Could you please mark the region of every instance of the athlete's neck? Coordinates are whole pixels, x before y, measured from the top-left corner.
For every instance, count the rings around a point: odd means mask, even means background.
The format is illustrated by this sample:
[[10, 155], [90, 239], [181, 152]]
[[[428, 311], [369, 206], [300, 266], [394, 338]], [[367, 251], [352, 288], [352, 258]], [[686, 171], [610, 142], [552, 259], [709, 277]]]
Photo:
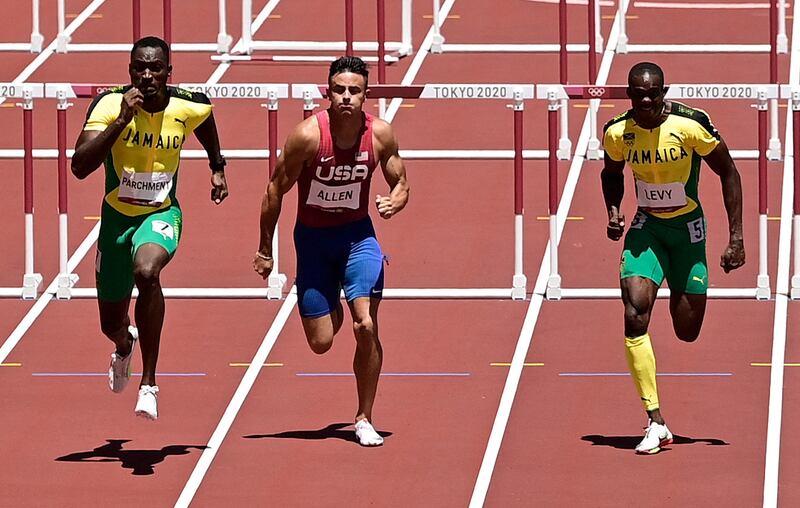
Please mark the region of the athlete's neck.
[[364, 124], [363, 115], [361, 111], [355, 111], [349, 115], [339, 115], [330, 109], [328, 110], [331, 135], [336, 146], [341, 149], [349, 149], [355, 146], [359, 142], [360, 134]]
[[169, 102], [169, 92], [167, 87], [165, 85], [158, 93], [148, 97], [145, 97], [141, 108], [148, 113], [157, 113], [165, 110]]

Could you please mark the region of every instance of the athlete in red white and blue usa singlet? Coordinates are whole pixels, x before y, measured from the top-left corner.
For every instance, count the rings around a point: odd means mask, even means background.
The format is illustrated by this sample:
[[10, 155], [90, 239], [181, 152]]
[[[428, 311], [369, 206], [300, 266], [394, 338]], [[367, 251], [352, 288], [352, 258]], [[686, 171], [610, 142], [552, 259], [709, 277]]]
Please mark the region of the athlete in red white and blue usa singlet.
[[373, 150], [373, 135], [372, 131], [373, 115], [362, 113], [363, 123], [359, 141], [350, 149], [341, 149], [335, 145], [331, 132], [328, 110], [323, 110], [315, 115], [320, 129], [320, 139], [318, 151], [314, 161], [304, 167], [298, 179], [298, 221], [308, 227], [326, 227], [342, 225], [368, 217], [371, 177], [377, 165]]

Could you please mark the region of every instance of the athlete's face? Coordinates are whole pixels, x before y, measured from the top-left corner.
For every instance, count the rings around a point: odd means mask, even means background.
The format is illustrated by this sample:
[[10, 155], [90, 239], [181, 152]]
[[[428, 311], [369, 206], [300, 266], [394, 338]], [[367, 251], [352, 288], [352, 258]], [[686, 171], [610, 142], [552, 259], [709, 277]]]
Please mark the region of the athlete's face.
[[328, 89], [328, 97], [331, 102], [332, 109], [339, 115], [348, 116], [356, 114], [360, 114], [366, 95], [367, 83], [365, 77], [359, 74], [350, 72], [343, 72], [334, 75], [330, 81]]
[[156, 97], [165, 88], [171, 68], [162, 49], [157, 47], [140, 47], [133, 52], [129, 68], [129, 72], [132, 85], [138, 89], [143, 95], [145, 99]]
[[633, 76], [629, 81], [627, 90], [627, 94], [631, 101], [632, 108], [634, 112], [634, 119], [641, 125], [651, 125], [659, 123], [664, 106], [664, 92], [663, 80], [660, 76], [646, 72], [638, 76]]

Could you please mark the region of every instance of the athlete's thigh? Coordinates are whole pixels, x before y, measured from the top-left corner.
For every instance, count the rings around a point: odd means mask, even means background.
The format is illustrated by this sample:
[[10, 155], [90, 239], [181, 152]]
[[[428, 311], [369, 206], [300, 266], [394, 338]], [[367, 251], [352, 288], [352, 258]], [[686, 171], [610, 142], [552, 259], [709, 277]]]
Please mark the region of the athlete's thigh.
[[620, 279], [625, 279], [631, 277], [637, 277], [649, 279], [658, 287], [662, 284], [666, 273], [670, 270], [670, 258], [660, 236], [662, 232], [657, 221], [639, 210], [634, 218], [625, 237], [620, 266]]
[[342, 286], [344, 290], [346, 300], [350, 302], [357, 298], [381, 299], [384, 286], [384, 278], [383, 255], [377, 240], [373, 235], [353, 243], [345, 267]]
[[102, 210], [100, 231], [98, 236], [97, 251], [95, 263], [95, 280], [99, 300], [105, 302], [118, 302], [127, 301], [134, 286], [133, 271], [132, 238], [140, 222], [137, 218], [125, 216], [105, 205]]
[[675, 227], [670, 228], [669, 232], [668, 245], [671, 266], [666, 278], [672, 292], [702, 295], [707, 294], [708, 280], [708, 272], [706, 254], [705, 219], [701, 216], [686, 221], [676, 222]]
[[168, 257], [164, 263], [165, 264], [173, 257], [178, 247], [182, 231], [182, 213], [180, 208], [174, 206], [158, 212], [148, 215], [137, 229], [133, 236], [132, 243], [132, 251], [135, 259], [140, 248], [146, 244], [155, 244], [161, 247], [166, 252]]
[[[298, 295], [298, 309], [302, 318], [313, 319], [329, 315], [336, 310], [339, 304], [339, 297], [343, 266], [343, 262], [339, 263], [334, 255], [338, 249], [335, 240], [327, 235], [319, 228], [309, 228], [297, 222], [294, 232], [296, 259], [296, 283]], [[308, 326], [315, 327], [315, 322], [309, 321]]]

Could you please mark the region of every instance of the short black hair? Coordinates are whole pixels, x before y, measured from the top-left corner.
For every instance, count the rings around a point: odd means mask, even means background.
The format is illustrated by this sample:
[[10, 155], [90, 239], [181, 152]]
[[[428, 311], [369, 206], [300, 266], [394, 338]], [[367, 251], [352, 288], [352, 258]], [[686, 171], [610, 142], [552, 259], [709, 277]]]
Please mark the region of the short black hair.
[[332, 62], [329, 69], [328, 82], [330, 83], [333, 77], [337, 74], [344, 72], [352, 72], [364, 76], [366, 82], [368, 82], [368, 77], [369, 73], [367, 64], [360, 57], [350, 56], [343, 56]]
[[658, 76], [661, 78], [662, 88], [664, 85], [664, 73], [660, 66], [651, 62], [639, 62], [630, 69], [628, 76], [629, 85], [633, 78], [648, 74]]
[[145, 47], [150, 48], [161, 48], [166, 58], [166, 63], [170, 64], [170, 49], [168, 44], [163, 40], [154, 36], [146, 36], [134, 42], [130, 56], [132, 62], [134, 53], [137, 49]]

